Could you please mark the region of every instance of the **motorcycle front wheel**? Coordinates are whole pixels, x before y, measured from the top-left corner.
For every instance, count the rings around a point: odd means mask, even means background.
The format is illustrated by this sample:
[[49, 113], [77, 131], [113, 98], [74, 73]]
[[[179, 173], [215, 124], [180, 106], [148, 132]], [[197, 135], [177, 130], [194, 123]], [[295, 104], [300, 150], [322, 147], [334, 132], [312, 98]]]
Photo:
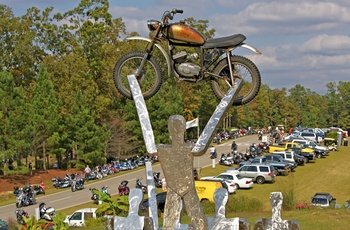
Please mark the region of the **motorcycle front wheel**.
[[[231, 58], [233, 73], [234, 74], [233, 78], [238, 80], [242, 80], [241, 84], [243, 85], [236, 98], [234, 99], [233, 106], [238, 106], [246, 104], [253, 100], [258, 93], [260, 88], [261, 82], [261, 78], [259, 70], [253, 62], [247, 58], [240, 56], [232, 56]], [[213, 70], [213, 74], [220, 76], [221, 77], [213, 77], [211, 80], [211, 87], [214, 93], [219, 100], [223, 98], [232, 85], [231, 80], [229, 68], [227, 61], [227, 59], [222, 59]]]
[[[146, 52], [131, 52], [121, 57], [116, 64], [114, 68], [114, 82], [117, 89], [123, 96], [129, 99], [132, 99], [132, 95], [131, 93], [127, 76], [135, 74], [140, 66], [141, 63], [145, 56]], [[161, 68], [159, 64], [154, 57], [150, 56], [152, 57], [148, 58], [143, 68], [140, 76], [135, 76], [138, 82], [145, 100], [149, 99], [156, 94], [159, 90], [162, 84], [162, 73]]]

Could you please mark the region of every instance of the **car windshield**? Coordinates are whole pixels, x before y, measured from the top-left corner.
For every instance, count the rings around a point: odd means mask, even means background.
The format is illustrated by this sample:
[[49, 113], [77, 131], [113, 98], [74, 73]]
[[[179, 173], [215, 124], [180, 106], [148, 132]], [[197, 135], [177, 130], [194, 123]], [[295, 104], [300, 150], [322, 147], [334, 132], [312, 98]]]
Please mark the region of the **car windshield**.
[[321, 198], [313, 198], [312, 201], [313, 204], [317, 204], [326, 205], [327, 203], [327, 199]]
[[241, 174], [236, 174], [237, 179], [240, 179], [238, 180], [243, 179], [243, 176], [239, 175]]

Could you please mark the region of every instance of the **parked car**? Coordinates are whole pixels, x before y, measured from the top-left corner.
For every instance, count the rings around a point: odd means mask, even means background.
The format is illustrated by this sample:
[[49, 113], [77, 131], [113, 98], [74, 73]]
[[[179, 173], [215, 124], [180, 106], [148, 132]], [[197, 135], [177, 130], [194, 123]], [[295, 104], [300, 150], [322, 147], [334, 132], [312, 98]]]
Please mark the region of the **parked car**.
[[226, 169], [226, 172], [233, 172], [241, 174], [243, 177], [252, 178], [254, 182], [257, 182], [258, 184], [262, 184], [266, 182], [274, 182], [275, 180], [275, 176], [274, 172], [275, 170], [273, 166], [264, 164], [248, 164], [250, 165], [245, 165], [237, 169], [235, 168]]
[[307, 161], [306, 157], [303, 156], [295, 153], [295, 160], [298, 166], [300, 166], [305, 165], [305, 164]]
[[336, 198], [335, 198], [329, 193], [316, 193], [311, 199], [311, 205], [315, 206], [324, 207], [334, 207], [336, 202]]
[[317, 133], [309, 132], [301, 132], [300, 135], [306, 139], [311, 141], [315, 141], [318, 142], [318, 138], [316, 134]]
[[231, 172], [225, 172], [218, 175], [219, 176], [209, 177], [204, 177], [200, 179], [203, 180], [208, 180], [219, 179], [223, 179], [231, 184], [237, 185], [236, 186], [236, 188], [252, 188], [254, 184], [254, 183], [251, 178], [246, 178], [242, 176], [239, 174]]
[[284, 141], [289, 142], [290, 142], [295, 139], [304, 139], [304, 137], [299, 134], [299, 132], [295, 133], [291, 133], [291, 134], [284, 137]]
[[238, 189], [236, 184], [232, 181], [227, 180], [221, 177], [217, 177], [219, 176], [215, 177], [204, 177], [199, 180], [204, 181], [218, 181], [223, 183], [223, 187], [226, 188], [229, 194], [233, 194], [236, 193], [237, 188]]
[[[161, 192], [156, 195], [156, 199], [158, 210], [159, 211], [163, 213], [165, 205], [167, 192]], [[148, 216], [148, 206], [149, 208], [148, 198], [146, 199], [144, 199], [140, 206], [140, 215]]]
[[[289, 174], [292, 170], [291, 166], [293, 165], [289, 162], [287, 162], [282, 159], [281, 160], [279, 159], [275, 160], [271, 158], [268, 158], [272, 155], [269, 154], [267, 155], [254, 158], [251, 162], [251, 164], [267, 164], [273, 166], [275, 170], [274, 172], [275, 176], [280, 175], [285, 175]], [[269, 157], [265, 157], [268, 156], [270, 156]]]
[[274, 154], [269, 154], [265, 156], [267, 162], [276, 162], [283, 163], [288, 165], [288, 168], [285, 168], [286, 172], [280, 171], [279, 169], [279, 173], [289, 173], [288, 170], [291, 171], [293, 171], [297, 166], [298, 165], [294, 162], [289, 161], [285, 159], [280, 155], [276, 154], [272, 153]]
[[329, 155], [330, 150], [329, 149], [327, 146], [322, 146], [317, 143], [318, 142], [312, 141], [299, 139], [295, 139], [291, 142], [295, 142], [300, 144], [307, 148], [310, 148], [314, 150], [317, 158], [325, 157], [325, 156]]

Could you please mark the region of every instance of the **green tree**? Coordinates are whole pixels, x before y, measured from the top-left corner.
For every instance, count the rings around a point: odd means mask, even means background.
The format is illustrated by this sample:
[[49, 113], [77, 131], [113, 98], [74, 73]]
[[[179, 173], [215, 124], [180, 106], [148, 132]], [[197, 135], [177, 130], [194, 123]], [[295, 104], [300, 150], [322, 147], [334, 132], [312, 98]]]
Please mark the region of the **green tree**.
[[61, 108], [59, 99], [56, 98], [52, 83], [48, 80], [48, 74], [46, 68], [42, 67], [41, 66], [38, 77], [32, 89], [32, 97], [28, 99], [27, 104], [28, 102], [29, 123], [28, 121], [29, 135], [32, 140], [32, 149], [35, 154], [39, 149], [42, 153], [43, 165], [43, 169], [46, 170], [46, 157], [48, 156], [47, 149], [50, 146], [47, 146], [49, 138], [55, 133], [61, 118], [60, 110]]
[[68, 142], [70, 147], [71, 159], [77, 160], [77, 162], [82, 161], [86, 164], [97, 165], [105, 163], [105, 159], [103, 157], [104, 150], [105, 148], [105, 144], [109, 134], [104, 126], [105, 125], [98, 125], [95, 120], [95, 115], [93, 111], [89, 108], [83, 96], [80, 92], [77, 92], [76, 95], [75, 103], [72, 108], [72, 109], [65, 117], [65, 121], [67, 132], [67, 136]]
[[12, 158], [17, 159], [18, 165], [20, 165], [20, 159], [21, 155], [19, 155], [20, 151], [25, 147], [25, 143], [21, 137], [23, 127], [25, 123], [25, 118], [22, 112], [22, 108], [24, 101], [22, 95], [22, 87], [17, 87], [13, 77], [10, 73], [6, 72], [0, 72], [0, 138], [0, 158], [7, 161]]

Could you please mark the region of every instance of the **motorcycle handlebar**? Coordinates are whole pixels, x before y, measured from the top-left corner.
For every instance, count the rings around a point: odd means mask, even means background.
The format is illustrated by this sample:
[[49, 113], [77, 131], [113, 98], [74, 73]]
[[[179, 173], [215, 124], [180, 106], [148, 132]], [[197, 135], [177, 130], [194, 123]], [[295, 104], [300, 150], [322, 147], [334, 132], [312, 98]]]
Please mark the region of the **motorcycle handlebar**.
[[176, 14], [174, 13], [178, 13], [182, 14], [183, 12], [183, 10], [180, 10], [175, 8], [175, 9], [172, 10], [172, 13]]
[[174, 14], [178, 13], [182, 14], [183, 12], [183, 10], [180, 10], [175, 8], [173, 9], [169, 12], [170, 11], [166, 11], [163, 16], [163, 20], [165, 20], [167, 17], [169, 20], [173, 20], [173, 18]]

